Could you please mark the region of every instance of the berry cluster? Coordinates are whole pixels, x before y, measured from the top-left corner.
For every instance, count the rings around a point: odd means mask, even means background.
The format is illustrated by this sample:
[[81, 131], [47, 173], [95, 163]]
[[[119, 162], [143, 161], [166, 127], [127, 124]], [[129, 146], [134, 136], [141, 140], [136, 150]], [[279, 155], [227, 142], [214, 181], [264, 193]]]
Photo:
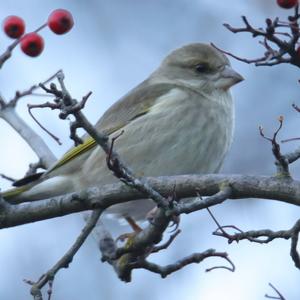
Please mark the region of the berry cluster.
[[52, 12], [49, 16], [47, 22], [35, 31], [24, 35], [25, 29], [25, 23], [21, 17], [15, 16], [9, 16], [4, 20], [3, 25], [3, 29], [7, 36], [13, 39], [19, 39], [20, 46], [22, 51], [27, 55], [32, 57], [36, 57], [43, 51], [44, 45], [44, 41], [41, 35], [36, 33], [45, 27], [48, 26], [53, 33], [61, 35], [68, 32], [73, 27], [74, 23], [72, 15], [69, 11], [62, 9], [57, 9]]
[[298, 0], [277, 0], [277, 4], [281, 7], [287, 9], [293, 8], [294, 7], [298, 4]]

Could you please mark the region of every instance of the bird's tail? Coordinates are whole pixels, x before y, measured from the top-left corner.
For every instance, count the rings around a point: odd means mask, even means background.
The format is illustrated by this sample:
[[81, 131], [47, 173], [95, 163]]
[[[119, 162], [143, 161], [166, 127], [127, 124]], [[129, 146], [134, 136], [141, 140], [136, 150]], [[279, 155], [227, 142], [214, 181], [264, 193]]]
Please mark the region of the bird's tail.
[[14, 203], [19, 197], [21, 195], [26, 191], [30, 189], [25, 186], [23, 187], [19, 187], [10, 189], [5, 191], [1, 193], [0, 194], [3, 199], [11, 203]]
[[17, 198], [25, 192], [29, 190], [32, 186], [36, 184], [44, 173], [45, 172], [40, 172], [23, 178], [14, 182], [13, 185], [15, 188], [10, 189], [1, 193], [0, 192], [1, 197], [5, 199], [6, 201], [13, 202], [13, 200]]
[[21, 199], [23, 203], [24, 202], [45, 199], [56, 196], [68, 193], [73, 191], [73, 185], [67, 177], [61, 176], [56, 176], [48, 178], [41, 176], [44, 174], [40, 173], [27, 177], [15, 182], [13, 185], [17, 187], [7, 190], [0, 194], [5, 200], [11, 203], [18, 203]]

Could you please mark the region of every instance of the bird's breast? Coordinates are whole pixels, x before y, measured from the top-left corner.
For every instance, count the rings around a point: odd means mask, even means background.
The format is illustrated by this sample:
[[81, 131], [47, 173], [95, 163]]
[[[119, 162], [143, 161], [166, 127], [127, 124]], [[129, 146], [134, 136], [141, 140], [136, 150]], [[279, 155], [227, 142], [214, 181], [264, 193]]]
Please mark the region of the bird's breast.
[[130, 167], [139, 175], [152, 176], [173, 175], [195, 173], [212, 173], [218, 171], [231, 144], [233, 127], [233, 113], [232, 100], [230, 94], [222, 92], [209, 95], [203, 95], [190, 91], [178, 88], [174, 88], [164, 95], [160, 97], [149, 113], [135, 120], [125, 127], [125, 133], [116, 144], [116, 150]]

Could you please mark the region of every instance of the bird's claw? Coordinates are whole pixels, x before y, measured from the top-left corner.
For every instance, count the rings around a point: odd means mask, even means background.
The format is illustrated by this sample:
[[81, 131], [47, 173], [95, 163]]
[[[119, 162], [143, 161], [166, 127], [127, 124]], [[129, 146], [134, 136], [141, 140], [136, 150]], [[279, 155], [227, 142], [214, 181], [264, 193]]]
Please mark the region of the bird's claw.
[[[173, 229], [170, 231], [171, 233], [175, 232], [178, 228], [180, 223], [180, 218], [179, 214], [177, 217], [177, 215], [173, 215], [172, 219], [170, 223], [169, 227]], [[172, 228], [173, 227], [175, 228]]]

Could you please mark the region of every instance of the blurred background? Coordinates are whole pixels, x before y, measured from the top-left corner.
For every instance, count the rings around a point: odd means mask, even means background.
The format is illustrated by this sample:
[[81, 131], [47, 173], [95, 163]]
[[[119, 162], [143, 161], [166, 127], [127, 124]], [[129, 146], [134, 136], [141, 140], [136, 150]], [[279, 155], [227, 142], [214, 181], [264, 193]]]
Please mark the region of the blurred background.
[[[275, 0], [257, 0], [247, 1], [233, 0], [221, 1], [199, 0], [154, 0], [150, 1], [132, 0], [81, 0], [65, 1], [12, 0], [0, 2], [0, 20], [12, 14], [21, 16], [26, 22], [28, 32], [45, 22], [50, 12], [57, 8], [66, 8], [72, 12], [75, 22], [74, 30], [63, 36], [56, 36], [46, 29], [41, 32], [45, 40], [45, 49], [40, 57], [33, 59], [25, 56], [18, 47], [0, 72], [0, 92], [7, 99], [12, 98], [16, 90], [23, 90], [47, 78], [61, 68], [65, 71], [67, 87], [74, 97], [80, 98], [89, 91], [94, 92], [84, 111], [93, 123], [111, 104], [144, 79], [157, 67], [163, 57], [171, 50], [187, 43], [200, 41], [213, 42], [220, 47], [238, 55], [249, 58], [260, 57], [264, 49], [248, 34], [233, 35], [221, 25], [227, 22], [235, 26], [242, 26], [240, 15], [247, 15], [254, 26], [264, 26], [265, 17], [286, 17], [290, 11], [279, 9]], [[267, 283], [272, 282], [288, 300], [295, 300], [300, 298], [299, 271], [295, 267], [289, 255], [290, 242], [277, 240], [268, 245], [258, 245], [245, 241], [228, 245], [226, 240], [210, 235], [216, 226], [204, 210], [184, 217], [180, 225], [183, 232], [169, 249], [151, 257], [155, 262], [163, 264], [171, 263], [184, 256], [211, 248], [221, 251], [227, 251], [238, 269], [233, 273], [220, 269], [207, 274], [204, 269], [224, 262], [210, 259], [199, 265], [191, 265], [165, 279], [145, 271], [134, 271], [132, 282], [127, 284], [119, 281], [111, 267], [100, 262], [100, 256], [93, 238], [89, 238], [76, 256], [69, 269], [60, 271], [55, 279], [53, 299], [91, 300], [108, 299], [159, 299], [244, 300], [263, 299], [266, 293], [275, 295]], [[291, 104], [299, 101], [299, 70], [289, 65], [258, 68], [233, 60], [233, 67], [247, 79], [234, 88], [236, 103], [236, 129], [234, 142], [223, 169], [222, 173], [234, 173], [272, 175], [275, 171], [270, 144], [259, 136], [258, 126], [262, 125], [270, 136], [278, 126], [277, 116], [284, 115], [285, 121], [279, 139], [299, 136], [300, 115], [292, 109]], [[0, 299], [31, 299], [29, 292], [30, 287], [22, 282], [23, 278], [36, 280], [58, 260], [75, 240], [84, 224], [82, 216], [78, 214], [0, 231]], [[248, 199], [241, 201], [228, 201], [212, 210], [221, 224], [233, 224], [244, 230], [269, 228], [275, 230], [290, 228], [299, 217], [299, 208], [273, 201]], [[25, 142], [4, 122], [0, 119], [0, 172], [18, 179], [23, 176], [30, 162], [34, 162], [38, 159]], [[55, 112], [44, 110], [35, 111], [38, 119], [64, 142], [62, 146], [58, 145], [39, 129], [28, 115], [26, 107], [27, 103], [40, 103], [46, 100], [42, 98], [28, 97], [20, 101], [17, 111], [45, 140], [58, 158], [73, 144], [68, 138], [68, 122], [59, 120]], [[11, 41], [0, 31], [0, 54], [4, 51]], [[283, 152], [299, 147], [299, 141], [282, 145]], [[299, 162], [292, 166], [293, 177], [299, 178]], [[0, 186], [3, 191], [9, 187], [9, 183], [1, 179]]]

